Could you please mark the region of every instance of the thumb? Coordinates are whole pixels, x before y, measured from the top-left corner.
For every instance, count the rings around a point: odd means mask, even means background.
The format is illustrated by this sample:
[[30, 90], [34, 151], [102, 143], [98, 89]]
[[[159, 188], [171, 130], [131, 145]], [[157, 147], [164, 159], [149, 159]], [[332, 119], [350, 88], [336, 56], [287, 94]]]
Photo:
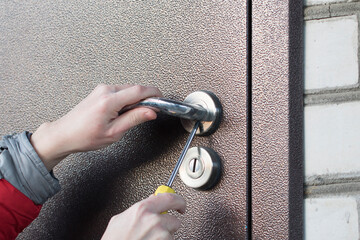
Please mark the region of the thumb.
[[157, 118], [157, 114], [152, 110], [147, 108], [136, 108], [122, 114], [117, 118], [114, 120], [113, 125], [115, 132], [123, 133], [135, 126], [136, 126], [147, 121], [153, 120]]

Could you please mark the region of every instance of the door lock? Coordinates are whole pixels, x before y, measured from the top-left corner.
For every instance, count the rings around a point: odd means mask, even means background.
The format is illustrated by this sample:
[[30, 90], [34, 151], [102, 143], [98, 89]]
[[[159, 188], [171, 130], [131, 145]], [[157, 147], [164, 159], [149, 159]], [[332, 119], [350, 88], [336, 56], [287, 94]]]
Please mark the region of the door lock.
[[205, 190], [212, 188], [219, 180], [221, 175], [221, 160], [217, 153], [212, 149], [204, 147], [194, 147], [187, 150], [195, 134], [200, 136], [209, 135], [215, 132], [219, 127], [222, 116], [222, 107], [220, 102], [216, 95], [208, 91], [197, 91], [190, 94], [185, 98], [184, 102], [180, 102], [168, 99], [160, 98], [148, 98], [135, 104], [124, 107], [119, 113], [119, 115], [126, 111], [130, 110], [137, 107], [145, 107], [173, 116], [181, 118], [181, 122], [186, 131], [191, 133], [166, 186], [162, 185], [156, 193], [170, 190], [174, 191], [171, 187], [178, 170], [179, 170], [181, 180], [188, 186], [196, 189]]
[[215, 151], [210, 148], [204, 147], [193, 147], [188, 150], [187, 153], [179, 170], [180, 177], [184, 184], [190, 187], [201, 190], [206, 190], [211, 188], [216, 185], [220, 178], [222, 169], [221, 164], [221, 160], [219, 156]]

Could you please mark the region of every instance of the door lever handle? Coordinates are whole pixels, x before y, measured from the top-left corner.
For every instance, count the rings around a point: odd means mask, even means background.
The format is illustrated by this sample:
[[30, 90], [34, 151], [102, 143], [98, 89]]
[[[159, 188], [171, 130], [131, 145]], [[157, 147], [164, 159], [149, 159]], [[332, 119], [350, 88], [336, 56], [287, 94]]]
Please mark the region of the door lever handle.
[[161, 112], [169, 115], [181, 118], [192, 120], [211, 121], [212, 117], [210, 113], [206, 109], [199, 105], [186, 103], [168, 99], [155, 97], [151, 97], [153, 98], [148, 98], [135, 104], [124, 107], [119, 113], [119, 115], [124, 112], [138, 107], [144, 107], [149, 108], [157, 112]]
[[126, 106], [119, 112], [119, 115], [129, 110], [139, 107], [144, 107], [152, 109], [157, 112], [161, 112], [171, 116], [180, 117], [183, 126], [189, 133], [197, 120], [200, 121], [200, 125], [196, 135], [209, 135], [216, 131], [220, 123], [222, 115], [222, 107], [220, 102], [216, 95], [208, 91], [197, 91], [188, 95], [183, 102], [163, 98], [151, 97], [153, 98], [148, 98], [135, 104]]

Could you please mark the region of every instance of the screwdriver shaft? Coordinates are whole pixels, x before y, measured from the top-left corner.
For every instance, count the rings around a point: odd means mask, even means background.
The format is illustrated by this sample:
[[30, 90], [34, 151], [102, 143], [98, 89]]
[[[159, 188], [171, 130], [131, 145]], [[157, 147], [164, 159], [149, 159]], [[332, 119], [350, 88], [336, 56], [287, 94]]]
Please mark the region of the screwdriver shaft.
[[193, 142], [192, 141], [199, 126], [200, 122], [201, 121], [197, 121], [194, 126], [191, 132], [189, 137], [188, 138], [184, 148], [181, 154], [173, 171], [171, 175], [169, 180], [166, 185], [169, 187], [171, 187], [177, 173], [187, 152], [191, 142]]

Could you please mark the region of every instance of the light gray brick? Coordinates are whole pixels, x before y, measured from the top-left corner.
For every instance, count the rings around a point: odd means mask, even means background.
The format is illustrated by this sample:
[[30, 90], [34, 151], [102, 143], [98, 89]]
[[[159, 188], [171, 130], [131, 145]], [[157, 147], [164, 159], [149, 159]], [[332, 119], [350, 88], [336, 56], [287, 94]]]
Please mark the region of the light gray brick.
[[325, 105], [318, 105], [306, 106], [304, 113], [305, 120], [304, 124], [305, 130], [305, 174], [306, 178], [319, 175], [342, 174], [360, 172], [360, 143], [359, 139], [360, 133], [360, 101], [348, 102], [339, 104]]
[[351, 197], [341, 197], [337, 198], [321, 198], [305, 199], [305, 233], [304, 235], [306, 240], [317, 240], [321, 239], [332, 240], [350, 240], [359, 239], [358, 220], [357, 202], [355, 198]]
[[358, 23], [356, 15], [324, 19], [318, 20], [305, 21], [305, 90], [356, 86], [358, 83]]

